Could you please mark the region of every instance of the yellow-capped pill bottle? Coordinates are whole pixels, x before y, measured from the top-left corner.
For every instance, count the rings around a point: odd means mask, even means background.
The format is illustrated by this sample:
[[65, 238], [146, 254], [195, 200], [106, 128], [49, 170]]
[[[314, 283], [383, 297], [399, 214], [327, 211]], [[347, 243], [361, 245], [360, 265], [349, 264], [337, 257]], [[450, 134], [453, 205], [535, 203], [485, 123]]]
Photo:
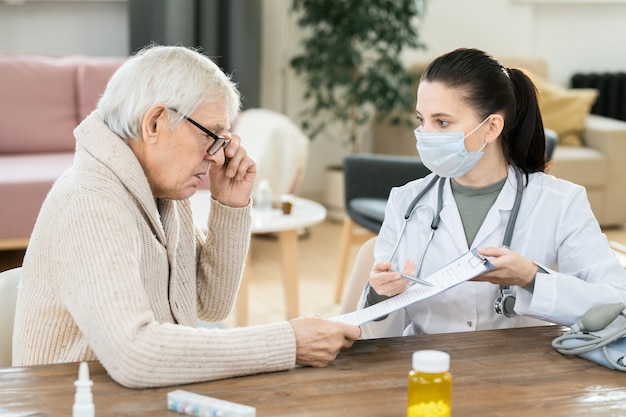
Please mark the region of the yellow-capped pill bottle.
[[449, 371], [450, 363], [450, 355], [444, 352], [433, 350], [421, 350], [413, 353], [412, 360], [412, 369], [409, 373], [408, 380], [408, 396], [407, 417], [451, 417], [452, 376]]

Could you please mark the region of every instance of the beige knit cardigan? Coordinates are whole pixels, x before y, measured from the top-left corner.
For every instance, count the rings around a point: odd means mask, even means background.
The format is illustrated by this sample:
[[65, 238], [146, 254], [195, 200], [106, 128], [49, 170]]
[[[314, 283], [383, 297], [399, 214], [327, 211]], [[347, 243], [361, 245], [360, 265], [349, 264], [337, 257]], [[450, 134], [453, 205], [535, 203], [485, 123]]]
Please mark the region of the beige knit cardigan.
[[251, 208], [230, 208], [212, 200], [206, 237], [194, 226], [189, 201], [155, 200], [140, 164], [126, 143], [116, 135], [93, 113], [75, 129], [76, 151], [73, 165], [54, 185], [42, 207], [25, 256], [17, 303], [13, 347], [13, 366], [20, 366], [98, 359], [114, 380], [125, 386], [135, 388], [174, 385], [292, 368], [295, 363], [295, 338], [289, 322], [229, 329], [197, 328], [198, 319], [217, 321], [224, 319], [232, 308], [240, 282], [249, 243]]

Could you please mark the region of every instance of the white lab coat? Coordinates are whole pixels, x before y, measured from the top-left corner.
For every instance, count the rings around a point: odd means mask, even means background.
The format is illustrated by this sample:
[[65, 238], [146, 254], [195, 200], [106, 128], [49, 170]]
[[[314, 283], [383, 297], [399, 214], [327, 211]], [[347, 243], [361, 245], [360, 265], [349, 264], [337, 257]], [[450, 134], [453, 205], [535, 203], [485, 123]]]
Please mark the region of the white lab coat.
[[[494, 312], [494, 301], [499, 295], [499, 286], [486, 282], [464, 282], [443, 292], [391, 314], [386, 319], [364, 325], [363, 331], [364, 337], [380, 337], [427, 333], [440, 333], [527, 326], [549, 322], [564, 325], [575, 324], [590, 307], [606, 303], [626, 302], [626, 272], [612, 251], [592, 212], [583, 187], [542, 173], [530, 174], [528, 185], [524, 190], [520, 209], [512, 238], [511, 249], [533, 261], [550, 273], [537, 273], [533, 292], [517, 287], [512, 288], [517, 297], [515, 308], [517, 317], [507, 318]], [[448, 178], [443, 189], [443, 202], [440, 224], [428, 248], [419, 277], [427, 277], [472, 248], [501, 247], [515, 197], [516, 180], [514, 171], [510, 166], [507, 181], [481, 226], [470, 249], [467, 244], [461, 220]], [[401, 187], [392, 189], [387, 205], [384, 222], [378, 236], [375, 252], [376, 262], [387, 261], [398, 239], [405, 213], [412, 200], [432, 178], [432, 174], [425, 178], [413, 181]], [[437, 207], [437, 183], [418, 203], [409, 221], [396, 255], [392, 261], [394, 270], [401, 271], [407, 258], [418, 261], [431, 230], [430, 226]], [[369, 284], [361, 296], [359, 308], [363, 307]]]

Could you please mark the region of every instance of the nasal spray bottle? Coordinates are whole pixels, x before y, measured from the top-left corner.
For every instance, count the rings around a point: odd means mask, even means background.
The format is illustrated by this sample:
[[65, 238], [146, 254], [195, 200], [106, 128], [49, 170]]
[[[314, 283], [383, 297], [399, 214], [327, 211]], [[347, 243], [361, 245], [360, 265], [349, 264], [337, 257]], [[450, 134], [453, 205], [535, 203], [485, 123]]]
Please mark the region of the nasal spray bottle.
[[93, 396], [91, 390], [93, 383], [90, 379], [88, 366], [87, 362], [80, 362], [78, 377], [74, 384], [76, 386], [75, 401], [73, 407], [73, 417], [94, 417], [95, 411], [93, 401]]
[[257, 210], [263, 217], [267, 217], [270, 215], [272, 208], [272, 203], [273, 199], [271, 186], [268, 180], [262, 179], [259, 183], [256, 190], [255, 201]]

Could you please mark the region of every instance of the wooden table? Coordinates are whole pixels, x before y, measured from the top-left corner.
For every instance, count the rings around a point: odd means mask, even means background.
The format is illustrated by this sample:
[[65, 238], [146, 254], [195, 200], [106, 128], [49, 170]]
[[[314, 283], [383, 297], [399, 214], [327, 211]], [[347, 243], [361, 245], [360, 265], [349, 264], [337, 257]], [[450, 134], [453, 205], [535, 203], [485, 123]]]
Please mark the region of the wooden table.
[[[285, 216], [279, 209], [274, 209], [267, 215], [259, 215], [253, 208], [251, 234], [258, 234], [276, 233], [280, 246], [283, 272], [287, 318], [291, 319], [299, 316], [298, 270], [299, 254], [298, 233], [300, 229], [312, 226], [322, 222], [326, 217], [327, 212], [324, 206], [314, 201], [294, 196], [291, 214]], [[210, 207], [210, 194], [208, 190], [199, 190], [190, 199], [195, 224], [206, 232], [208, 218]], [[248, 308], [248, 294], [247, 285], [250, 278], [245, 272], [239, 291], [237, 302], [237, 313], [236, 317], [238, 326], [247, 326]]]
[[[173, 416], [180, 415], [166, 410], [166, 393], [177, 388], [256, 407], [258, 417], [290, 416], [297, 417], [367, 417], [406, 416], [407, 380], [413, 351], [426, 348], [444, 350], [450, 353], [453, 378], [453, 416], [551, 416], [626, 416], [626, 375], [577, 357], [565, 357], [550, 347], [550, 341], [564, 330], [556, 326], [529, 328], [358, 341], [351, 349], [341, 353], [331, 366], [324, 368], [298, 368], [290, 371], [236, 378], [176, 387], [140, 390], [127, 389], [115, 384], [98, 363], [90, 363], [97, 417], [120, 416]], [[70, 416], [78, 363], [47, 366], [0, 369], [0, 416]]]

